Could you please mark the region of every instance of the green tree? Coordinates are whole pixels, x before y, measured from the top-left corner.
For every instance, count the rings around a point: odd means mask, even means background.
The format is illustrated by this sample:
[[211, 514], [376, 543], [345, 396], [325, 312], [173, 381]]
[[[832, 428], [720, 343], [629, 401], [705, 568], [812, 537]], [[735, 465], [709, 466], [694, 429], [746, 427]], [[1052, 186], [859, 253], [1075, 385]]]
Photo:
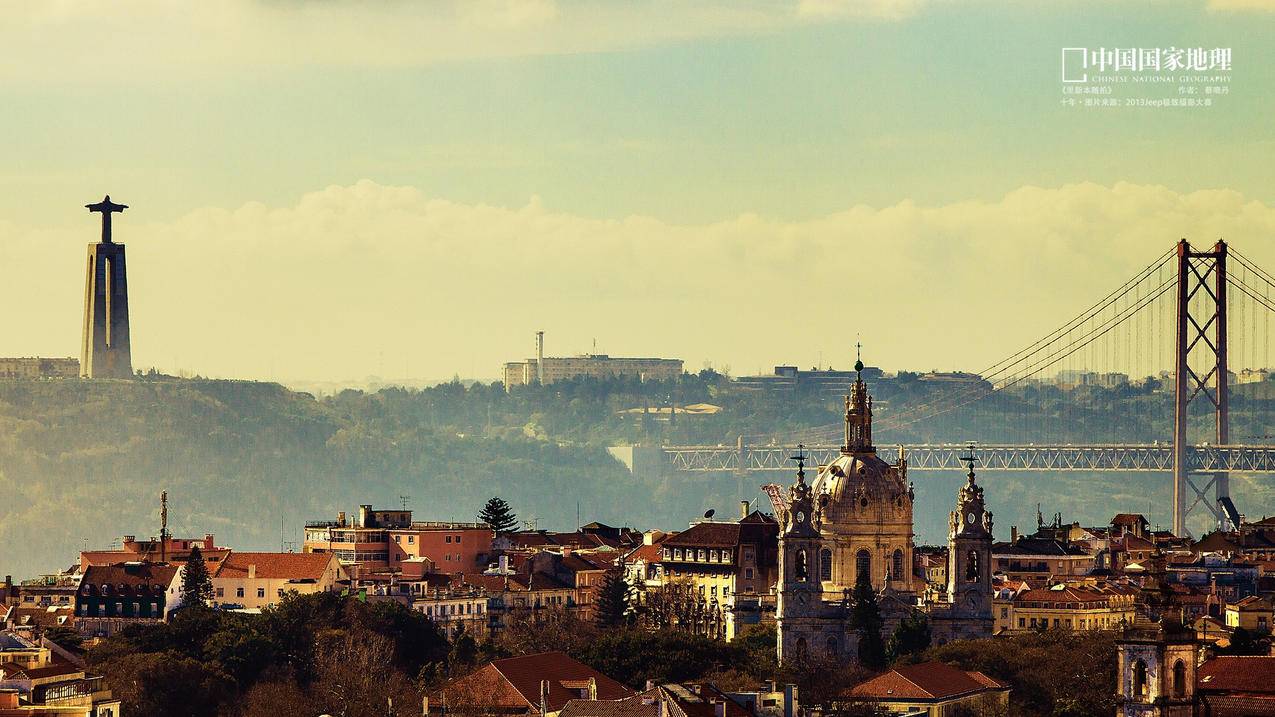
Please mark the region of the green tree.
[[181, 592], [183, 605], [191, 608], [208, 606], [213, 597], [213, 591], [210, 574], [198, 546], [194, 546], [191, 550], [183, 575]]
[[492, 497], [486, 503], [478, 515], [478, 519], [489, 526], [497, 533], [506, 533], [512, 531], [518, 525], [516, 516], [512, 511], [508, 503], [499, 497]]
[[602, 583], [599, 587], [594, 617], [596, 625], [601, 628], [613, 627], [629, 623], [630, 618], [629, 605], [630, 586], [622, 570], [617, 566], [606, 572]]
[[883, 622], [875, 593], [866, 571], [861, 571], [857, 577], [853, 595], [852, 624], [858, 634], [858, 655], [860, 663], [869, 669], [878, 670], [884, 668], [887, 663], [885, 647], [881, 633]]
[[927, 618], [923, 613], [914, 610], [900, 622], [890, 639], [888, 647], [888, 652], [891, 660], [909, 659], [929, 648], [932, 640], [931, 628]]

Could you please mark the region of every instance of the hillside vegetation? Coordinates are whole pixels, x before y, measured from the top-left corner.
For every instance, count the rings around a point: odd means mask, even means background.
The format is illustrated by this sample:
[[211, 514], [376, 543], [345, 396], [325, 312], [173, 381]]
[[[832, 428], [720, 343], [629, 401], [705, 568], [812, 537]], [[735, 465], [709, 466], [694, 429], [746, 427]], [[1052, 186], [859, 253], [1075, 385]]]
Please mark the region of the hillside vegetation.
[[[732, 444], [741, 433], [760, 443], [771, 432], [791, 441], [839, 421], [842, 405], [836, 395], [776, 394], [739, 391], [724, 377], [706, 371], [675, 382], [580, 381], [506, 392], [498, 384], [446, 384], [423, 390], [348, 391], [322, 400], [267, 383], [147, 377], [136, 381], [0, 381], [0, 573], [27, 576], [68, 566], [83, 546], [105, 547], [125, 534], [157, 535], [159, 491], [169, 490], [171, 529], [178, 535], [216, 534], [219, 543], [242, 549], [277, 549], [282, 542], [296, 542], [304, 520], [332, 517], [361, 503], [396, 506], [403, 495], [420, 518], [470, 520], [492, 494], [506, 498], [521, 517], [547, 529], [572, 529], [580, 518], [636, 527], [679, 528], [711, 507], [730, 518], [740, 498], [765, 502], [757, 486], [775, 477], [682, 475], [636, 478], [604, 450], [614, 444]], [[935, 389], [908, 375], [872, 386], [879, 405], [877, 443], [885, 452], [894, 442], [1019, 440], [1071, 442], [1163, 440], [1168, 433], [1168, 396], [1144, 386], [1087, 387], [1070, 393], [1044, 386], [986, 399], [964, 408], [891, 429], [888, 420], [940, 402]], [[1011, 524], [1034, 525], [1036, 507], [1089, 523], [1105, 521], [1117, 510], [1148, 511], [1153, 522], [1167, 522], [1167, 475], [987, 474], [988, 497], [1002, 538]], [[948, 509], [963, 476], [917, 472], [917, 532], [920, 543], [943, 540]], [[1232, 435], [1261, 442], [1272, 432], [1270, 384], [1236, 389]], [[1232, 480], [1240, 508], [1250, 516], [1264, 514], [1275, 501], [1264, 480], [1240, 476]], [[659, 421], [621, 411], [712, 402], [721, 413]], [[1209, 416], [1201, 414], [1196, 422], [1203, 437]]]

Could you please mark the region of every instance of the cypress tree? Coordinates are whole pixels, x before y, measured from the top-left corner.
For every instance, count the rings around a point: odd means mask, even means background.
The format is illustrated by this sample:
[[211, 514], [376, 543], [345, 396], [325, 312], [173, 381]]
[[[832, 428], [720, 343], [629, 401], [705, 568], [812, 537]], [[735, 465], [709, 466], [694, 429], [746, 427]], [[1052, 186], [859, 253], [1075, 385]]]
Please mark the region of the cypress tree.
[[492, 528], [496, 533], [506, 533], [511, 531], [518, 525], [517, 520], [508, 503], [498, 497], [494, 497], [488, 500], [478, 515], [478, 519]]
[[595, 624], [600, 627], [611, 627], [627, 624], [629, 617], [628, 611], [629, 605], [629, 584], [620, 568], [613, 568], [604, 575], [603, 583], [599, 586], [594, 618]]
[[919, 611], [914, 610], [902, 620], [892, 635], [889, 645], [889, 655], [892, 661], [911, 657], [924, 651], [930, 646], [932, 639], [931, 629], [927, 617]]
[[883, 622], [875, 593], [865, 570], [858, 575], [853, 593], [852, 623], [858, 634], [858, 655], [860, 663], [871, 670], [880, 670], [886, 666], [886, 652], [881, 633]]
[[213, 590], [210, 575], [199, 548], [195, 546], [188, 557], [183, 575], [181, 592], [183, 605], [187, 607], [207, 607], [213, 598]]

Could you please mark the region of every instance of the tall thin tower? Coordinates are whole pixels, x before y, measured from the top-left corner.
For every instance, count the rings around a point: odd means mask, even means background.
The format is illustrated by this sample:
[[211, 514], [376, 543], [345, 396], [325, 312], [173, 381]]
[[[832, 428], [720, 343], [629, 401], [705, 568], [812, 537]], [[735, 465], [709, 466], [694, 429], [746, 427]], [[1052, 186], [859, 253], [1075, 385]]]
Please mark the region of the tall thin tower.
[[125, 254], [125, 246], [112, 241], [111, 224], [112, 214], [128, 209], [127, 205], [115, 204], [107, 195], [100, 203], [85, 205], [88, 210], [102, 215], [101, 242], [88, 245], [84, 319], [81, 361], [81, 376], [88, 378], [131, 378], [132, 374]]

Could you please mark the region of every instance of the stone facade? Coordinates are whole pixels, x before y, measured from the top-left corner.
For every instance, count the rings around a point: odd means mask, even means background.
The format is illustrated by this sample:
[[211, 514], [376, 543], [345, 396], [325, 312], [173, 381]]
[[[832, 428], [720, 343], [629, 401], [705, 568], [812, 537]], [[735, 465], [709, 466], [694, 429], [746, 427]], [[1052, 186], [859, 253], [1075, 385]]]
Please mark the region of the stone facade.
[[935, 641], [990, 636], [994, 628], [991, 579], [992, 515], [985, 509], [982, 488], [976, 485], [972, 462], [967, 485], [963, 486], [950, 519], [947, 593], [938, 601], [922, 599], [923, 582], [914, 575], [913, 490], [907, 479], [907, 462], [902, 456], [892, 464], [878, 456], [872, 441], [872, 400], [860, 376], [846, 398], [845, 441], [840, 454], [830, 465], [820, 466], [814, 480], [808, 485], [800, 461], [796, 483], [788, 490], [787, 504], [780, 509], [779, 578], [777, 588], [778, 653], [781, 662], [806, 649], [842, 658], [857, 655], [857, 636], [849, 620], [850, 598], [858, 575], [865, 572], [879, 599], [886, 638], [901, 620], [916, 610], [927, 613]]

